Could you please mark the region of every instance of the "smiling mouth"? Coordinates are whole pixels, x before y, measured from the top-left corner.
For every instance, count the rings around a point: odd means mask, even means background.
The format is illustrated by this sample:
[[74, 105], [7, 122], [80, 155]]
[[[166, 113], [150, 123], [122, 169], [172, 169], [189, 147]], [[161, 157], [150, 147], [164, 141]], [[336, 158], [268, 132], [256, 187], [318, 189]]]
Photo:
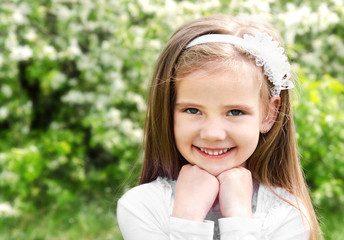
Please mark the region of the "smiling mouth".
[[222, 155], [226, 153], [232, 149], [234, 148], [215, 149], [217, 150], [212, 149], [208, 149], [197, 147], [201, 152], [206, 154], [210, 156], [217, 156]]

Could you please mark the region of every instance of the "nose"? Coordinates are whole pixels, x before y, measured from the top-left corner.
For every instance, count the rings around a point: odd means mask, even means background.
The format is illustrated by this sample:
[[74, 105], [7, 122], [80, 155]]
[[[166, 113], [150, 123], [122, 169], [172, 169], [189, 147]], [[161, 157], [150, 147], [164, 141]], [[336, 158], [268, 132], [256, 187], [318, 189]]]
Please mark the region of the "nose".
[[226, 136], [226, 132], [225, 127], [221, 120], [221, 119], [216, 118], [218, 119], [208, 119], [204, 124], [200, 132], [200, 138], [203, 140], [214, 142], [215, 141], [221, 141], [225, 140]]

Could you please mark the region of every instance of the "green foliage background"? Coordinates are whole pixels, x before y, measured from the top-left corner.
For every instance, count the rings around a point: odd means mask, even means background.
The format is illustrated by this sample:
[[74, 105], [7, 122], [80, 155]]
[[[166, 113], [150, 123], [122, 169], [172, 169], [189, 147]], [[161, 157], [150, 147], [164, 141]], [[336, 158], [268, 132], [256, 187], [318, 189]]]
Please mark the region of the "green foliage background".
[[150, 78], [157, 56], [173, 31], [187, 20], [213, 14], [254, 14], [265, 18], [280, 30], [296, 76], [299, 81], [295, 96], [294, 110], [300, 154], [313, 201], [317, 207], [326, 239], [343, 239], [344, 235], [340, 222], [344, 211], [344, 128], [344, 76], [343, 72], [344, 56], [344, 3], [340, 0], [319, 1], [277, 0], [200, 0], [196, 1], [160, 0], [36, 0], [1, 0], [0, 8], [0, 239], [121, 239], [116, 227], [114, 211], [116, 200], [125, 190], [136, 183], [140, 166], [142, 133], [145, 108], [145, 99]]

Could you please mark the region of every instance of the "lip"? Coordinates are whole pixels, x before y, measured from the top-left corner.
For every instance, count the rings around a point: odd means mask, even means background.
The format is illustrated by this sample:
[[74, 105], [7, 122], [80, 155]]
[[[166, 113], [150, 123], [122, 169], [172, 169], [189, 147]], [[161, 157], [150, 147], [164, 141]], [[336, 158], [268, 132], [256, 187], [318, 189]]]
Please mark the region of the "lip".
[[222, 150], [223, 151], [224, 149], [228, 149], [227, 151], [222, 153], [223, 154], [214, 155], [210, 155], [206, 153], [201, 150], [201, 147], [193, 146], [201, 155], [206, 157], [209, 158], [223, 158], [229, 155], [232, 151], [233, 149], [234, 151], [235, 147], [227, 148], [204, 148], [202, 147], [203, 150], [214, 151], [212, 152], [217, 151], [218, 151], [218, 152]]

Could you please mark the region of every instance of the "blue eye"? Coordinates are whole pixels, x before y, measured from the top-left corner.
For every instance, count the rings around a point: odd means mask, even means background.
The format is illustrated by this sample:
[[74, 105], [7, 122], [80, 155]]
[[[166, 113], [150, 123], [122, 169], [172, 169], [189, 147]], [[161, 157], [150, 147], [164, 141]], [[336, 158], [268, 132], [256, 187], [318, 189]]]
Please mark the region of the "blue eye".
[[228, 112], [228, 116], [239, 116], [245, 114], [240, 110], [235, 109], [233, 110], [232, 110]]
[[187, 113], [192, 114], [201, 114], [201, 113], [198, 109], [194, 108], [188, 108], [184, 111]]

